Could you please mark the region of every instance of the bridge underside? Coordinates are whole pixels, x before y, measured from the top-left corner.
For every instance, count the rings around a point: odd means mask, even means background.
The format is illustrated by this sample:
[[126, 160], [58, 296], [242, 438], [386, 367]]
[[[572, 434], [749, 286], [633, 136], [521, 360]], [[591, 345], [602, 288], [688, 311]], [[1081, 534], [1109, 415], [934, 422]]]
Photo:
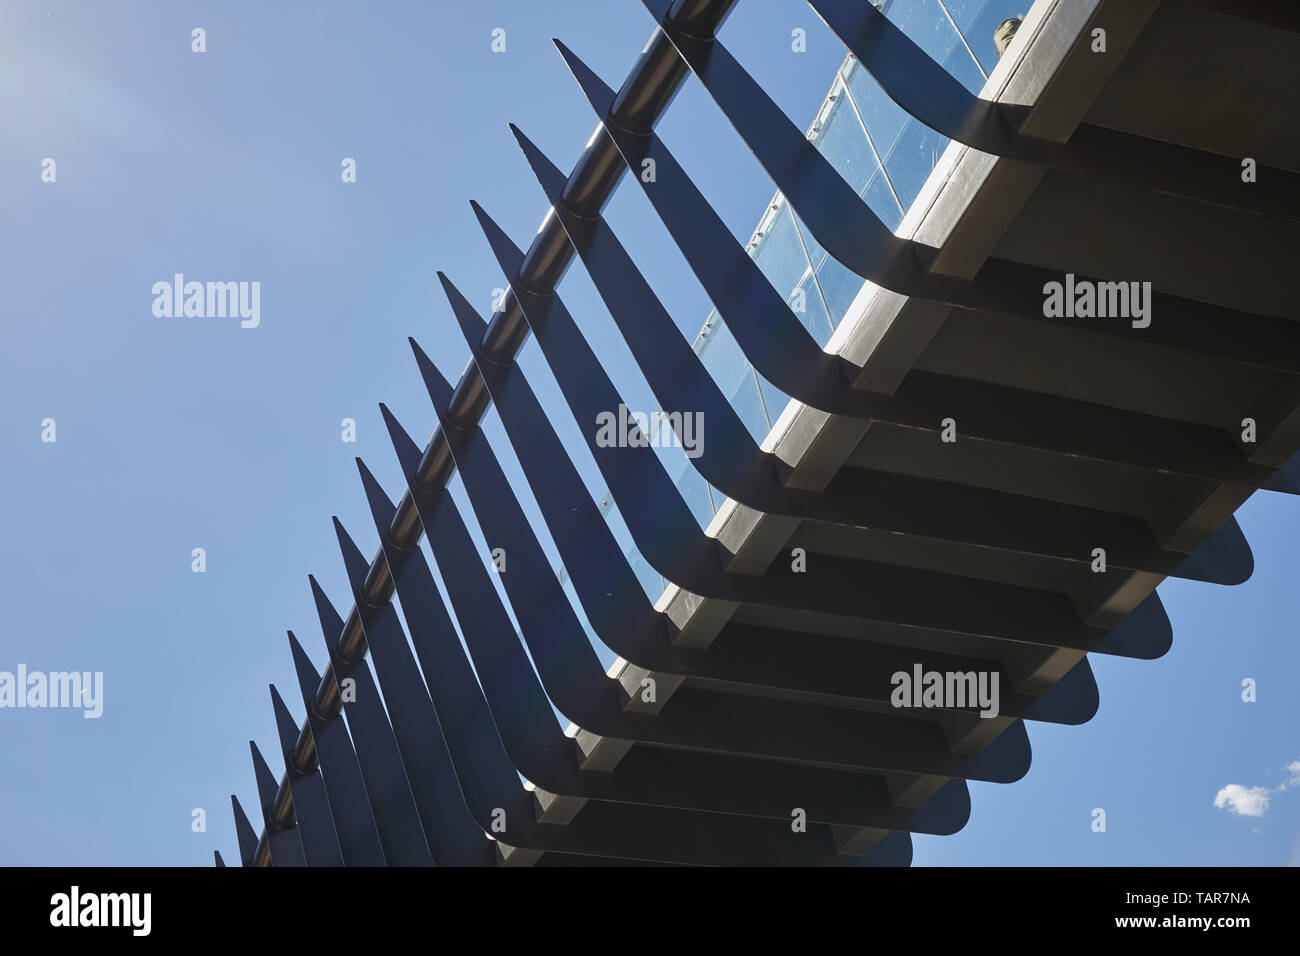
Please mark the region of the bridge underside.
[[[573, 53], [561, 52], [597, 113], [617, 119], [566, 176], [516, 131], [553, 213], [525, 254], [475, 207], [513, 292], [488, 325], [443, 281], [474, 361], [450, 384], [415, 346], [439, 427], [422, 450], [384, 410], [408, 487], [385, 492], [360, 465], [381, 546], [369, 562], [338, 525], [356, 603], [344, 618], [315, 590], [330, 662], [322, 678], [291, 636], [309, 720], [299, 727], [275, 698], [286, 775], [278, 783], [254, 748], [264, 830], [260, 840], [235, 802], [243, 864], [908, 864], [912, 833], [955, 833], [972, 812], [967, 780], [1015, 782], [1030, 766], [1028, 722], [1085, 723], [1100, 702], [1088, 653], [1154, 660], [1174, 639], [1155, 587], [1168, 575], [1227, 586], [1249, 578], [1253, 558], [1232, 513], [1256, 491], [1300, 494], [1300, 329], [1290, 260], [1300, 245], [1300, 24], [1245, 0], [1038, 0], [984, 89], [998, 109], [966, 103], [897, 41], [867, 3], [810, 2], [890, 96], [954, 139], [894, 234], [849, 200], [767, 110], [713, 34], [731, 2], [645, 3], [663, 21], [617, 98]], [[793, 318], [674, 167], [670, 149], [649, 131], [687, 70], [703, 83], [822, 246], [868, 280], [824, 352], [797, 339]], [[575, 254], [591, 276], [663, 408], [703, 410], [710, 440], [693, 466], [729, 498], [702, 535], [650, 449], [589, 446], [642, 554], [673, 585], [651, 605], [547, 421], [571, 413], [584, 425], [619, 402], [553, 288]], [[759, 448], [738, 424], [598, 211], [623, 171], [654, 157], [658, 181], [626, 180], [646, 192], [751, 362], [795, 398]], [[494, 403], [595, 635], [620, 657], [605, 673], [477, 423]], [[996, 705], [899, 695], [899, 678], [970, 673], [973, 687], [997, 687]], [[512, 357], [535, 334], [569, 408], [541, 410]], [[508, 562], [496, 583], [465, 530], [471, 520]], [[474, 514], [460, 514], [445, 485], [460, 470]], [[425, 536], [447, 593], [444, 603], [419, 543]], [[340, 679], [355, 680], [355, 700], [340, 700]], [[574, 723], [565, 734], [551, 704]]]

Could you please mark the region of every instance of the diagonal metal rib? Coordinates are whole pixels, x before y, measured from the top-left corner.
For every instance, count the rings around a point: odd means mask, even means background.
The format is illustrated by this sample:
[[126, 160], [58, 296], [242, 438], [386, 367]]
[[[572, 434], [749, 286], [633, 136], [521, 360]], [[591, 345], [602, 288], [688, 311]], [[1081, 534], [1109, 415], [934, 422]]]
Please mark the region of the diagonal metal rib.
[[[653, 507], [627, 509], [623, 515], [639, 551], [661, 575], [698, 595], [761, 605], [834, 611], [858, 618], [937, 628], [1054, 646], [1155, 658], [1167, 651], [1172, 636], [1157, 599], [1152, 605], [1156, 614], [1131, 618], [1109, 633], [1082, 626], [1061, 596], [956, 577], [873, 564], [870, 590], [862, 587], [864, 562], [830, 560], [812, 583], [780, 563], [764, 578], [723, 572], [716, 541], [701, 534], [655, 451], [647, 447], [602, 448], [592, 428], [581, 428], [583, 437], [616, 501], [653, 503]], [[514, 290], [576, 421], [595, 423], [601, 413], [621, 405], [621, 399], [558, 296], [537, 297], [522, 287]], [[940, 585], [951, 598], [940, 608], [924, 598]], [[544, 435], [551, 426], [543, 420], [530, 425]]]
[[231, 796], [232, 808], [242, 866], [253, 866], [253, 859], [258, 846], [257, 835], [242, 808], [237, 798], [233, 795]]
[[[600, 216], [580, 217], [569, 212], [561, 197], [562, 175], [517, 128], [515, 134], [568, 235], [662, 408], [700, 416], [709, 433], [690, 462], [707, 482], [731, 498], [761, 512], [965, 543], [1071, 563], [1081, 579], [1086, 577], [1093, 547], [1104, 546], [1113, 567], [1170, 576], [1200, 576], [1202, 569], [1183, 554], [1162, 550], [1142, 522], [1119, 515], [1022, 496], [879, 472], [855, 471], [856, 483], [843, 479], [818, 494], [787, 489], [779, 479], [784, 466], [776, 455], [761, 450], [722, 391], [683, 336], [608, 224]], [[815, 367], [799, 382], [844, 381], [842, 359], [839, 366]], [[1240, 563], [1231, 563], [1213, 578], [1220, 584], [1240, 584]], [[800, 341], [830, 360], [792, 319], [788, 342]], [[505, 237], [477, 205], [480, 221], [499, 247]], [[788, 367], [787, 360], [773, 357], [770, 364]], [[789, 318], [789, 311], [778, 300], [777, 307]], [[857, 392], [869, 404], [875, 396]], [[937, 439], [939, 421], [930, 423]], [[761, 288], [776, 294], [763, 279]], [[755, 327], [752, 342], [762, 337]]]
[[[384, 703], [434, 862], [444, 866], [494, 865], [494, 856], [479, 824], [467, 812], [447, 750], [437, 715], [417, 669], [393, 604], [383, 607], [365, 623], [365, 630]], [[360, 601], [366, 565], [363, 555], [336, 517], [333, 523], [355, 598]]]
[[[1281, 218], [1300, 219], [1300, 174], [1275, 167], [1261, 167], [1257, 183], [1241, 182], [1239, 159], [1083, 123], [1066, 144], [1025, 136], [1019, 129], [1029, 109], [994, 103], [975, 96], [873, 5], [855, 0], [807, 0], [808, 4], [849, 49], [888, 97], [920, 122], [952, 140], [990, 154], [1086, 176], [1137, 186], [1148, 190]], [[663, 0], [645, 0], [646, 5], [658, 16]]]
[[[339, 638], [331, 644], [327, 627], [327, 641], [333, 661], [309, 706], [309, 716], [328, 722], [340, 712], [335, 670], [344, 673], [362, 661], [366, 650], [365, 625], [375, 609], [386, 606], [395, 586], [384, 546], [393, 545], [393, 555], [418, 545], [422, 523], [415, 502], [418, 495], [441, 492], [455, 465], [442, 432], [463, 426], [472, 432], [489, 399], [477, 366], [470, 365], [445, 407], [442, 424], [422, 457], [406, 470], [408, 493], [394, 511], [389, 528], [381, 531], [382, 547], [366, 570], [357, 589], [358, 599], [346, 622], [330, 621]], [[662, 35], [656, 34], [633, 75], [639, 81], [648, 77], [654, 82], [626, 84], [614, 108], [615, 120], [633, 129], [648, 128], [682, 79], [682, 65]], [[596, 135], [565, 187], [562, 202], [574, 210], [594, 216], [624, 168], [606, 135]], [[519, 284], [547, 296], [572, 255], [560, 228], [548, 220], [529, 252]], [[1247, 341], [1231, 354], [1237, 361], [1289, 363], [1287, 332], [1247, 316]], [[483, 344], [485, 357], [509, 362], [528, 333], [513, 293], [507, 298], [505, 315], [493, 321]], [[672, 18], [685, 34], [707, 41], [731, 3], [706, 0], [677, 0]], [[1212, 322], [1224, 317], [1202, 309], [1198, 313], [1193, 302], [1182, 330], [1192, 334], [1180, 337], [1163, 330], [1145, 338], [1181, 347], [1208, 349]], [[1137, 622], [1128, 632], [1145, 629], [1157, 645], [1165, 623], [1158, 602], [1149, 600], [1125, 624]], [[280, 827], [293, 824], [293, 808], [290, 789], [284, 780], [268, 811]], [[294, 767], [309, 769], [315, 762], [315, 747], [309, 726], [302, 727], [294, 754]], [[902, 833], [886, 841], [893, 860], [910, 856], [910, 841]], [[244, 861], [269, 862], [269, 848], [264, 841]], [[1118, 630], [1102, 639], [1114, 649]], [[980, 300], [975, 289], [976, 308], [986, 307], [988, 300]], [[615, 827], [615, 816], [596, 817]], [[1033, 297], [1024, 292], [1022, 305], [1029, 306]], [[1277, 355], [1270, 359], [1266, 354], [1275, 343]]]
[[[287, 772], [293, 798], [298, 827], [307, 866], [344, 866], [344, 860], [336, 833], [336, 825], [331, 813], [323, 776], [319, 768], [306, 775], [297, 774], [290, 767]], [[274, 685], [270, 685], [270, 692], [283, 756], [287, 763], [298, 734], [298, 727]]]
[[[300, 828], [296, 825], [285, 829], [268, 829], [272, 862], [272, 866], [293, 867], [302, 867], [307, 865], [300, 836]], [[276, 786], [275, 778], [254, 742], [250, 741], [250, 748], [258, 791], [265, 824], [269, 826], [270, 815], [274, 801]]]
[[[1096, 334], [1169, 346], [1276, 371], [1300, 374], [1300, 324], [1281, 317], [1260, 315], [1151, 290], [1151, 314], [1166, 317], [1136, 329], [1125, 321], [1100, 322], [1092, 318], [1043, 316], [1044, 285], [1062, 278], [1059, 272], [991, 257], [973, 282], [929, 272], [926, 265], [935, 251], [893, 234], [718, 40], [690, 36], [661, 19], [661, 28], [821, 246], [850, 270], [890, 291], [963, 309], [1005, 315], [1079, 329]], [[659, 3], [643, 0], [654, 15]], [[1291, 309], [1287, 318], [1300, 318], [1300, 310]], [[632, 130], [649, 131], [647, 126], [627, 126]], [[1078, 280], [1100, 281], [1094, 277], [1079, 275]], [[1222, 329], [1232, 327], [1235, 335], [1225, 336]]]
[[[723, 708], [689, 709], [680, 705], [656, 716], [623, 711], [618, 684], [605, 676], [573, 610], [535, 539], [515, 534], [501, 580], [546, 693], [561, 711], [581, 728], [604, 737], [705, 750], [784, 758], [849, 768], [903, 771], [1006, 781], [1017, 779], [1028, 769], [1028, 742], [1021, 725], [1013, 724], [994, 745], [973, 759], [949, 752], [932, 728], [906, 718], [742, 697]], [[421, 363], [436, 412], [442, 422], [490, 548], [506, 537], [507, 528], [527, 523], [482, 432], [447, 427], [445, 405], [451, 389], [428, 360]], [[468, 563], [474, 557], [461, 551], [447, 562]], [[790, 585], [783, 590], [792, 595], [797, 589]]]
[[[914, 371], [915, 386], [892, 395], [874, 394], [851, 387], [863, 370], [821, 349], [655, 133], [635, 134], [608, 120], [615, 95], [574, 53], [557, 40], [557, 48], [633, 174], [652, 159], [655, 171], [654, 181], [633, 175], [743, 351], [758, 372], [781, 391], [814, 408], [861, 419], [937, 432], [944, 417], [960, 408], [962, 437], [1041, 448], [1070, 455], [1259, 487], [1271, 479], [1272, 469], [1246, 460], [1224, 431], [1061, 398]], [[476, 213], [494, 249], [509, 241], [475, 204]], [[1028, 417], [1021, 413], [1028, 402], [1051, 404], [1051, 413]]]
[[[580, 769], [571, 739], [548, 746], [548, 739], [562, 740], [549, 713], [531, 720], [516, 703], [525, 689], [545, 702], [535, 676], [516, 645], [487, 643], [500, 632], [484, 628], [477, 588], [484, 575], [447, 560], [453, 604], [459, 599], [460, 624], [479, 676], [471, 670], [436, 591], [422, 553], [412, 552], [396, 579], [404, 613], [436, 706], [449, 715], [443, 726], [463, 783], [467, 801], [477, 805], [503, 805], [497, 794], [509, 792], [514, 768], [544, 791], [581, 800], [590, 799], [786, 819], [790, 805], [804, 805], [813, 821], [846, 826], [908, 829], [917, 832], [951, 832], [970, 810], [964, 783], [959, 780], [916, 812], [893, 806], [884, 790], [864, 775], [740, 758], [709, 756], [706, 761], [688, 752], [661, 750], [626, 757], [617, 774]], [[437, 555], [447, 555], [441, 511], [452, 506], [445, 497], [416, 493], [416, 502], [430, 524], [430, 539]], [[384, 413], [400, 457], [413, 469], [419, 451], [386, 409]], [[392, 507], [376, 484], [369, 487], [377, 524], [381, 528]], [[695, 781], [688, 798], [672, 781], [688, 778]], [[505, 661], [515, 661], [508, 674], [500, 670]], [[529, 732], [539, 741], [531, 745]]]
[[328, 652], [340, 681], [353, 680], [355, 694], [343, 699], [350, 729], [356, 741], [356, 752], [383, 847], [385, 859], [389, 865], [430, 865], [434, 863], [424, 832], [420, 815], [402, 760], [402, 755], [367, 663], [363, 660], [353, 665], [341, 664], [336, 655], [336, 645], [328, 635], [342, 631], [342, 622], [313, 576], [309, 577]]
[[382, 866], [386, 864], [379, 834], [364, 784], [361, 769], [349, 733], [342, 720], [322, 721], [312, 713], [312, 699], [322, 680], [293, 633], [289, 632], [288, 637], [302, 700], [307, 710], [307, 718], [303, 730], [311, 743], [318, 768], [324, 774], [324, 783], [345, 866]]
[[[616, 112], [633, 126], [655, 122], [686, 78], [687, 70], [665, 36], [656, 29], [622, 86]], [[612, 193], [624, 170], [616, 149], [599, 127], [570, 174], [565, 198], [579, 208], [599, 209]], [[573, 254], [558, 223], [546, 223], [532, 242], [521, 275], [536, 289], [554, 289], [567, 268]], [[523, 345], [528, 331], [512, 294], [507, 296], [501, 312], [495, 315], [485, 343], [493, 355], [511, 359]], [[699, 35], [709, 35], [722, 23], [736, 0], [678, 0], [673, 19]], [[432, 435], [422, 455], [416, 478], [421, 489], [443, 489], [454, 468], [439, 429]], [[475, 422], [485, 413], [489, 399], [475, 368], [469, 368], [457, 384], [450, 409], [455, 419]], [[335, 643], [340, 658], [351, 663], [364, 656], [366, 648], [361, 617], [366, 611], [354, 604]], [[402, 497], [390, 534], [392, 541], [405, 549], [418, 543], [422, 531], [410, 493]], [[381, 552], [371, 559], [365, 590], [368, 606], [381, 606], [392, 597], [393, 582]], [[321, 680], [309, 709], [322, 720], [331, 721], [341, 710], [332, 664]], [[292, 764], [303, 773], [315, 766], [316, 758], [308, 728], [303, 726]], [[286, 779], [282, 778], [273, 808], [277, 825], [293, 819], [292, 797]], [[256, 865], [269, 865], [269, 854], [263, 837], [254, 853]]]
[[[648, 670], [727, 682], [772, 687], [793, 687], [840, 697], [888, 701], [890, 688], [884, 677], [903, 666], [902, 657], [887, 665], [883, 658], [893, 658], [891, 649], [854, 642], [821, 641], [807, 633], [784, 632], [785, 640], [768, 640], [760, 652], [751, 633], [744, 652], [726, 656], [673, 647], [666, 642], [673, 625], [650, 604], [609, 528], [592, 501], [520, 368], [503, 367], [484, 359], [476, 345], [484, 324], [447, 278], [441, 277], [456, 317], [488, 387], [582, 605], [600, 640], [622, 657]], [[934, 668], [962, 670], [991, 666], [971, 659], [951, 660]], [[1019, 715], [1032, 706], [1032, 699], [1009, 699], [1003, 713]], [[516, 526], [507, 520], [496, 543], [505, 545]], [[882, 675], [878, 686], [862, 677], [868, 674]], [[506, 485], [499, 494], [513, 498], [513, 491]], [[1079, 714], [1093, 711], [1084, 703]]]

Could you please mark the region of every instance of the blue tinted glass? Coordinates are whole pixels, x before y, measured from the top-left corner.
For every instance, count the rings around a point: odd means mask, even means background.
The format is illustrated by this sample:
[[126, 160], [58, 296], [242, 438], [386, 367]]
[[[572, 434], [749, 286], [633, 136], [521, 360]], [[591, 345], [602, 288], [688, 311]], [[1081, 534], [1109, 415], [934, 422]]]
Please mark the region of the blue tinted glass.
[[793, 207], [791, 211], [797, 223], [800, 236], [807, 251], [808, 256], [814, 270], [819, 269], [827, 255], [825, 251], [811, 234], [804, 223], [793, 212]]
[[814, 134], [814, 141], [818, 149], [855, 191], [859, 193], [876, 170], [877, 165], [867, 143], [861, 126], [845, 94], [839, 93], [822, 125]]
[[757, 441], [761, 441], [769, 428], [750, 369], [750, 365], [730, 332], [714, 310], [707, 323], [708, 331], [700, 333], [703, 337], [695, 347], [703, 363], [737, 412], [743, 422]]
[[893, 184], [904, 207], [909, 208], [949, 142], [947, 138], [915, 121], [909, 121], [898, 142], [885, 158], [885, 164]]
[[[814, 260], [817, 265], [817, 276], [819, 285], [834, 324], [837, 326], [865, 281], [838, 262], [827, 255], [817, 246], [818, 253]], [[815, 243], [805, 225], [799, 220], [800, 233], [808, 244], [811, 253]], [[826, 344], [815, 331], [814, 337], [818, 338], [820, 344]], [[829, 340], [829, 331], [825, 337]]]
[[685, 456], [681, 454], [682, 462], [674, 482], [689, 506], [692, 513], [702, 529], [707, 527], [714, 514], [707, 483]]
[[882, 160], [886, 157], [910, 118], [904, 111], [887, 96], [861, 66], [854, 62], [847, 80], [847, 85], [865, 125]]
[[760, 238], [755, 259], [762, 272], [773, 286], [783, 297], [789, 296], [809, 270], [786, 202], [778, 195], [774, 218], [768, 222], [765, 234]]
[[762, 394], [772, 421], [774, 425], [791, 399], [760, 375], [759, 381]]
[[634, 556], [632, 563], [633, 569], [651, 601], [657, 601], [667, 585], [665, 579], [654, 570], [639, 553]]
[[[810, 271], [791, 296], [789, 302], [792, 312], [820, 347], [825, 347], [833, 331], [819, 290]], [[768, 417], [774, 425], [791, 399], [762, 376], [757, 375], [760, 390]]]
[[1030, 0], [946, 0], [952, 14], [971, 49], [987, 73], [992, 72], [999, 58], [993, 39], [998, 26], [1004, 21], [1013, 17], [1023, 17], [1031, 5]]
[[818, 277], [821, 288], [836, 324], [843, 318], [864, 283], [863, 279], [835, 260], [827, 257], [818, 271]]
[[682, 448], [669, 444], [674, 441], [671, 428], [655, 429], [660, 435], [655, 451], [676, 488], [701, 527], [705, 527], [712, 518], [712, 509], [709, 503], [707, 490], [704, 480], [695, 469]]
[[[831, 101], [810, 137], [819, 150], [889, 228], [896, 229], [947, 145], [947, 139], [911, 119], [883, 93], [851, 57], [839, 69], [845, 85], [835, 84]], [[823, 348], [862, 288], [864, 280], [828, 256], [779, 194], [747, 247], [768, 280], [780, 292], [814, 340]], [[757, 443], [762, 441], [790, 399], [754, 371], [715, 309], [692, 346]], [[887, 15], [972, 92], [980, 91], [985, 79], [936, 0], [889, 4]], [[996, 63], [992, 31], [1025, 0], [948, 0], [952, 16], [987, 71]], [[709, 488], [680, 448], [660, 442], [655, 448], [668, 473], [701, 527], [706, 527], [725, 497]], [[618, 513], [607, 501], [606, 513], [641, 585], [652, 600], [661, 594], [666, 582], [635, 549]], [[872, 150], [873, 144], [886, 166], [881, 169]], [[978, 42], [987, 32], [987, 44]], [[865, 124], [872, 141], [862, 131]]]
[[927, 53], [936, 62], [943, 63], [954, 46], [959, 44], [956, 32], [937, 0], [908, 0], [886, 4], [885, 16]]
[[[813, 276], [810, 272], [800, 284], [791, 298], [791, 310], [821, 347], [825, 347], [833, 330], [819, 289]], [[776, 417], [769, 403], [768, 410], [774, 422]]]
[[[970, 31], [976, 18], [989, 4], [989, 0], [943, 0], [944, 4], [961, 32], [967, 37], [967, 41], [971, 42]], [[971, 43], [972, 49], [975, 49], [975, 44]]]
[[870, 208], [891, 230], [896, 230], [901, 221], [903, 212], [885, 176], [883, 169], [878, 169], [867, 185], [864, 198]]
[[761, 442], [770, 429], [770, 424], [760, 396], [758, 386], [752, 366], [746, 362], [744, 375], [735, 392], [730, 396], [731, 402], [756, 442]]
[[983, 88], [985, 77], [963, 44], [958, 43], [949, 54], [943, 65], [948, 72], [957, 79], [974, 95], [978, 95]]

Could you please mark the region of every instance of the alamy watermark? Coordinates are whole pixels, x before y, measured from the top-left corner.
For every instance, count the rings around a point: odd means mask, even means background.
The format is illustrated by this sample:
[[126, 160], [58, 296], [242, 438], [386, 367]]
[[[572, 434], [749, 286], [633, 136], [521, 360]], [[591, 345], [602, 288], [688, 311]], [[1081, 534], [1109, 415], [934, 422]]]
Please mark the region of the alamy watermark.
[[155, 297], [152, 308], [154, 317], [241, 318], [241, 328], [256, 328], [260, 323], [260, 281], [212, 282], [185, 281], [182, 273], [176, 273], [171, 282], [159, 281], [154, 283], [151, 291]]
[[894, 708], [943, 708], [947, 709], [980, 708], [980, 718], [994, 718], [1000, 713], [999, 692], [1000, 673], [996, 671], [977, 671], [955, 672], [923, 671], [922, 665], [918, 663], [913, 666], [912, 672], [898, 671], [891, 676], [891, 684], [894, 688], [889, 699]]
[[68, 893], [55, 893], [51, 900], [50, 926], [61, 928], [94, 927], [130, 927], [134, 936], [148, 936], [151, 931], [151, 892], [115, 893], [83, 893], [77, 885], [73, 885]]
[[704, 412], [665, 412], [657, 410], [649, 415], [638, 411], [629, 411], [625, 405], [619, 404], [617, 412], [603, 411], [596, 416], [596, 443], [598, 447], [681, 447], [688, 458], [694, 459], [703, 454]]
[[103, 712], [103, 672], [29, 672], [25, 664], [19, 663], [16, 672], [0, 671], [0, 708], [48, 708], [83, 709], [85, 718], [99, 718]]
[[1051, 281], [1044, 284], [1043, 316], [1050, 318], [1130, 318], [1133, 329], [1150, 327], [1152, 298], [1151, 281], [1140, 282], [1076, 280], [1072, 273], [1066, 273], [1064, 282]]

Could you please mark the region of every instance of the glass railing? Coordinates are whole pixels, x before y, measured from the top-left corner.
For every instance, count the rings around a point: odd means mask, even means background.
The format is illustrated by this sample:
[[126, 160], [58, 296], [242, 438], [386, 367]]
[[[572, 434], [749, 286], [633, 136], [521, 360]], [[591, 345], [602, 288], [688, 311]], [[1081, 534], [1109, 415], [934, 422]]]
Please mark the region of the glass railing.
[[[912, 118], [894, 104], [851, 55], [845, 59], [806, 136], [883, 222], [896, 230], [950, 141]], [[863, 279], [827, 255], [801, 222], [779, 192], [765, 210], [746, 248], [765, 276], [782, 294], [814, 340], [824, 348], [864, 285]], [[1004, 20], [1024, 14], [1032, 0], [878, 0], [876, 7], [973, 93], [978, 94], [998, 60], [993, 33]], [[717, 312], [712, 310], [692, 346], [757, 442], [764, 440], [790, 399], [755, 372]], [[668, 442], [652, 441], [673, 481], [702, 528], [707, 526], [726, 499], [702, 478], [679, 448], [666, 447]], [[651, 600], [661, 596], [667, 582], [639, 555], [608, 491], [599, 506]]]

